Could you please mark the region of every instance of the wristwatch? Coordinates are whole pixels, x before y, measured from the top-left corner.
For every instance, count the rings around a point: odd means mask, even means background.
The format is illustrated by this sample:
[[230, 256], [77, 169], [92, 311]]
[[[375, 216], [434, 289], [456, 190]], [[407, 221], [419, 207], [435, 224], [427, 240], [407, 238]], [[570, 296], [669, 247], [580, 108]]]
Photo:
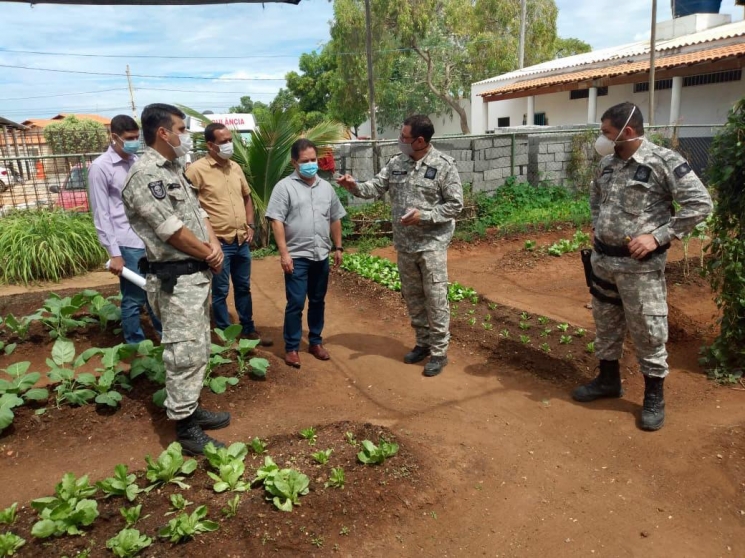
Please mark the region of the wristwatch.
[[257, 227], [253, 224], [248, 224], [248, 227], [253, 230], [257, 229], [255, 228]]
[[344, 252], [344, 248], [340, 246], [333, 246], [332, 249], [332, 251]]

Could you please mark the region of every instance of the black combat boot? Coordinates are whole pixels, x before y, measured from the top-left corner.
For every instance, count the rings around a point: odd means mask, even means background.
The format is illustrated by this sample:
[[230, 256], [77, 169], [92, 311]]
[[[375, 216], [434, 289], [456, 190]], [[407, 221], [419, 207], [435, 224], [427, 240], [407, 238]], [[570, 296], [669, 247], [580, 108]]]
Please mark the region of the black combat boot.
[[619, 398], [624, 394], [621, 386], [620, 369], [620, 365], [618, 360], [609, 361], [607, 360], [600, 360], [599, 367], [599, 375], [589, 383], [575, 389], [572, 393], [573, 399], [580, 402], [590, 402], [600, 398]]
[[448, 363], [447, 357], [443, 355], [444, 356], [432, 356], [425, 366], [424, 368], [423, 375], [427, 377], [433, 377], [441, 373], [443, 369]]
[[229, 426], [231, 419], [231, 415], [227, 412], [211, 412], [199, 406], [192, 416], [195, 422], [204, 430], [216, 430]]
[[225, 444], [216, 440], [205, 434], [201, 426], [197, 423], [193, 415], [177, 421], [176, 428], [177, 437], [176, 441], [180, 443], [184, 454], [194, 456], [203, 454], [204, 447], [209, 443], [213, 443], [216, 448], [225, 447]]
[[404, 356], [404, 362], [407, 364], [412, 364], [417, 363], [423, 360], [430, 355], [430, 349], [416, 345], [413, 349]]
[[645, 376], [645, 387], [643, 407], [641, 418], [641, 429], [649, 431], [655, 431], [663, 427], [665, 417], [664, 386], [664, 378]]

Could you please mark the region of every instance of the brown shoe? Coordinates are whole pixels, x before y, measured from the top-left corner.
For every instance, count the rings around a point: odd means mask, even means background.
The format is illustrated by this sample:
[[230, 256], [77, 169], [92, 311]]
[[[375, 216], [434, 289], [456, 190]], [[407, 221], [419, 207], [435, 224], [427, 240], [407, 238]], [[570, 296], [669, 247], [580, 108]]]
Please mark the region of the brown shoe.
[[253, 340], [258, 340], [261, 346], [269, 347], [273, 345], [273, 339], [266, 337], [262, 337], [259, 331], [257, 330], [247, 334], [243, 334], [242, 337], [246, 339]]
[[316, 358], [320, 360], [330, 360], [330, 355], [326, 349], [325, 349], [321, 343], [317, 345], [311, 345], [309, 348], [309, 353], [311, 354]]
[[285, 358], [284, 360], [286, 364], [292, 367], [296, 368], [300, 368], [301, 365], [299, 357], [298, 351], [289, 351], [285, 354]]

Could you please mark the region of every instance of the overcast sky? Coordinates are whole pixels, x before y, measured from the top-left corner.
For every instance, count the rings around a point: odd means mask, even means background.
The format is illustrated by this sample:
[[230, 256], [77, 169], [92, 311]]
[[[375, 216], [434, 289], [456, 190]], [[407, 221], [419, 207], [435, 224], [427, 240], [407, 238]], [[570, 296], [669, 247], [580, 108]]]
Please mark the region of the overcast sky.
[[[299, 6], [276, 4], [255, 5], [243, 4], [192, 7], [138, 6], [67, 6], [0, 3], [3, 24], [0, 39], [0, 116], [19, 122], [29, 118], [48, 118], [62, 112], [85, 112], [112, 116], [118, 113], [131, 113], [125, 70], [129, 63], [138, 112], [150, 102], [182, 103], [200, 110], [226, 111], [244, 94], [268, 103], [284, 82], [284, 74], [297, 68], [298, 55], [321, 47], [329, 38], [329, 24], [333, 10], [328, 0], [302, 0]], [[581, 38], [597, 49], [622, 44], [649, 37], [650, 0], [556, 0], [559, 8], [559, 35]], [[735, 21], [743, 18], [743, 8], [734, 6], [734, 0], [723, 0], [722, 13], [732, 14]], [[670, 18], [670, 2], [659, 0], [659, 22]], [[363, 44], [352, 44], [349, 51], [363, 48]], [[43, 71], [7, 67], [39, 68]]]

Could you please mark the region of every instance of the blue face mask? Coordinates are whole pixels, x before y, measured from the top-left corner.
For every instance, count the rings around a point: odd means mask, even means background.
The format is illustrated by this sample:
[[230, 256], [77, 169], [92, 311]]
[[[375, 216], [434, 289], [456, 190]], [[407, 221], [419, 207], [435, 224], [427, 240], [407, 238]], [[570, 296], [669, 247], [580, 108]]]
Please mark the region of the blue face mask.
[[317, 175], [318, 169], [318, 162], [307, 162], [305, 163], [300, 163], [298, 166], [298, 171], [301, 176], [307, 178], [311, 178]]
[[140, 139], [136, 140], [123, 140], [122, 148], [125, 153], [132, 154], [136, 154], [140, 147]]

